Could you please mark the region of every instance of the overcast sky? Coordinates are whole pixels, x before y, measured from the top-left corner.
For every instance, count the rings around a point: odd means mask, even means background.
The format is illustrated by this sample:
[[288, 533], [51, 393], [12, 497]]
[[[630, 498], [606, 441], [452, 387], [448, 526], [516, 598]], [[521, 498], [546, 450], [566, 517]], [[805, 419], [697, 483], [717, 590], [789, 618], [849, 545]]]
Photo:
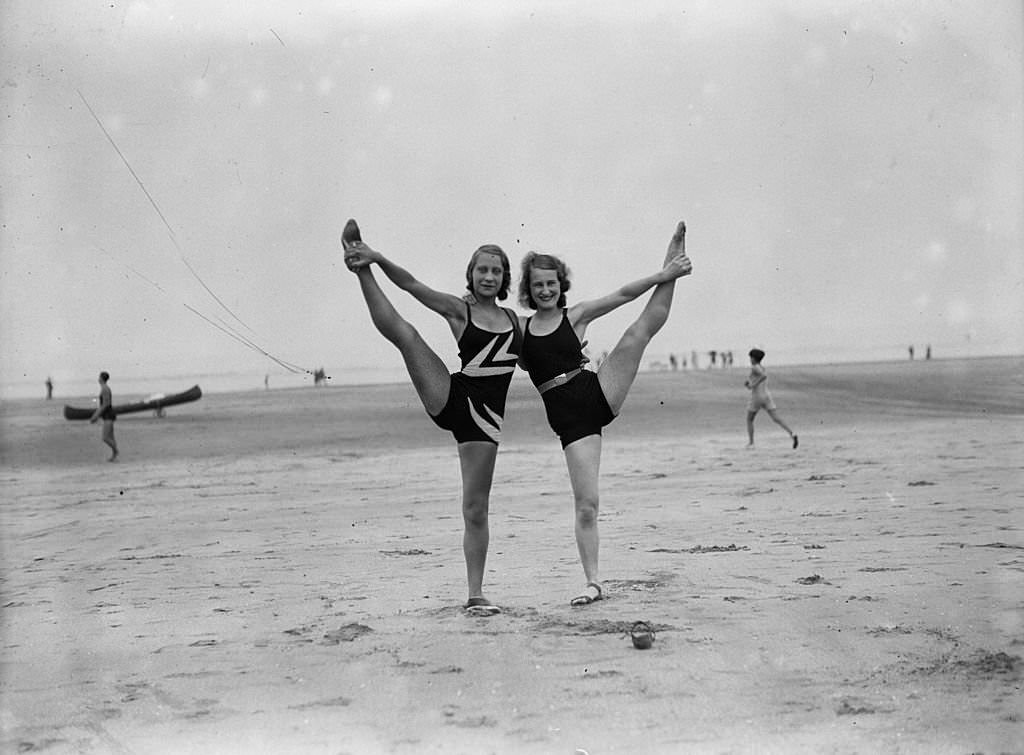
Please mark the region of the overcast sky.
[[[223, 332], [229, 329], [284, 360], [303, 367], [398, 366], [397, 354], [371, 327], [353, 275], [343, 266], [337, 237], [348, 216], [360, 221], [364, 238], [435, 288], [460, 293], [468, 255], [482, 243], [499, 243], [514, 260], [530, 249], [562, 254], [574, 272], [573, 301], [601, 294], [658, 268], [677, 219], [686, 219], [694, 275], [679, 284], [673, 314], [650, 353], [759, 345], [778, 355], [969, 342], [986, 351], [1024, 353], [1022, 12], [1019, 0], [866, 3], [852, 0], [736, 0], [721, 2], [277, 2], [6, 0], [0, 7], [0, 170], [0, 381], [92, 378], [99, 369], [134, 376], [242, 371], [273, 373], [281, 368]], [[442, 320], [389, 286], [400, 309], [450, 363], [457, 350]], [[607, 349], [640, 307], [636, 303], [602, 320], [590, 330], [593, 350]]]

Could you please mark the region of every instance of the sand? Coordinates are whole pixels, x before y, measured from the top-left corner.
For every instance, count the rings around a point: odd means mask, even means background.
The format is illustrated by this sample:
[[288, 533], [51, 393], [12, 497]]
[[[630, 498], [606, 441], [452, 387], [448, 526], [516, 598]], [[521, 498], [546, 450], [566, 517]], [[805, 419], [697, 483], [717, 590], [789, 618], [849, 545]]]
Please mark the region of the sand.
[[[571, 499], [563, 459], [530, 385], [514, 383], [491, 503], [491, 545], [485, 590], [505, 611], [491, 619], [465, 616], [458, 463], [452, 442], [423, 415], [408, 385], [213, 394], [162, 419], [138, 414], [117, 420], [122, 461], [107, 465], [97, 426], [63, 421], [58, 402], [16, 401], [2, 404], [2, 673], [0, 689], [0, 751], [86, 753], [913, 753], [1024, 752], [1024, 535], [1024, 359], [771, 368], [771, 387], [782, 415], [801, 435], [798, 451], [767, 417], [758, 418], [758, 447], [745, 450], [743, 370], [642, 374], [620, 418], [607, 430], [602, 475], [602, 570], [609, 599], [581, 609], [567, 604], [583, 584], [571, 527]], [[627, 630], [642, 618], [657, 630], [652, 649], [634, 650]]]

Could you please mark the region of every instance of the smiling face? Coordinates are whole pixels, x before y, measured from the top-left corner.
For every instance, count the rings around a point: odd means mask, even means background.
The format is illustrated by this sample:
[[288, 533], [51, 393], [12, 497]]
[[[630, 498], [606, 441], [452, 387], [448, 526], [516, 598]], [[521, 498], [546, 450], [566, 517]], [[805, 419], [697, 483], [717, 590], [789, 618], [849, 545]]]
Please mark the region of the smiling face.
[[529, 289], [531, 298], [538, 311], [552, 310], [558, 307], [562, 292], [558, 272], [555, 270], [532, 267], [530, 271], [530, 284]]
[[[547, 308], [555, 308], [560, 309], [566, 306], [566, 293], [572, 288], [568, 268], [560, 259], [552, 255], [529, 252], [523, 259], [520, 266], [521, 272], [518, 289], [519, 302], [525, 308], [536, 309]], [[556, 293], [552, 298], [552, 292]]]

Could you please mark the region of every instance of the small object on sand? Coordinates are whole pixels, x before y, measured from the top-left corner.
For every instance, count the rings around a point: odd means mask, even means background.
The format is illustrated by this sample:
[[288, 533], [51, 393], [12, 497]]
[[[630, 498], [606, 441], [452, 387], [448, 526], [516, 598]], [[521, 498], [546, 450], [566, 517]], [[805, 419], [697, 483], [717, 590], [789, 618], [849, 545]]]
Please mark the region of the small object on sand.
[[496, 615], [501, 613], [501, 609], [482, 596], [469, 597], [464, 607], [467, 614], [472, 616], [485, 617]]
[[655, 638], [655, 633], [650, 624], [645, 621], [638, 621], [633, 624], [630, 634], [634, 648], [643, 650], [651, 648]]
[[342, 240], [345, 245], [349, 245], [357, 242], [361, 242], [361, 236], [359, 228], [355, 220], [353, 219], [349, 219], [344, 228], [342, 234]]
[[792, 447], [793, 449], [797, 449], [799, 444], [798, 434], [793, 434], [792, 439]]

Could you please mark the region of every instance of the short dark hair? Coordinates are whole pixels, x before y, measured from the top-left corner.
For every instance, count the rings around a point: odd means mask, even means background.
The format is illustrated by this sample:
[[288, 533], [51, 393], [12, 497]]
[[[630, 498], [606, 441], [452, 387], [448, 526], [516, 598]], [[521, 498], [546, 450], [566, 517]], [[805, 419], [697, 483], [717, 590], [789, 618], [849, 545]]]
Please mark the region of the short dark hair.
[[108, 372], [104, 371], [101, 371], [100, 376], [99, 374], [100, 379], [104, 381], [104, 382], [108, 381], [110, 376]]
[[466, 276], [467, 288], [470, 292], [475, 294], [472, 283], [472, 271], [477, 261], [478, 256], [483, 253], [495, 254], [500, 258], [503, 269], [503, 279], [499, 287], [497, 295], [498, 300], [503, 301], [507, 298], [509, 289], [511, 284], [511, 270], [510, 261], [507, 255], [498, 245], [490, 244], [486, 244], [481, 246], [475, 251], [471, 257], [466, 270]]
[[533, 299], [531, 291], [531, 272], [533, 268], [556, 271], [561, 293], [557, 303], [558, 308], [564, 308], [566, 304], [566, 292], [571, 289], [570, 273], [569, 269], [563, 261], [554, 255], [544, 254], [531, 251], [525, 255], [521, 263], [521, 272], [518, 290], [518, 300], [522, 306], [531, 309], [537, 309], [537, 305]]
[[765, 352], [763, 350], [756, 348], [749, 350], [749, 355], [755, 362], [760, 363], [765, 356]]

